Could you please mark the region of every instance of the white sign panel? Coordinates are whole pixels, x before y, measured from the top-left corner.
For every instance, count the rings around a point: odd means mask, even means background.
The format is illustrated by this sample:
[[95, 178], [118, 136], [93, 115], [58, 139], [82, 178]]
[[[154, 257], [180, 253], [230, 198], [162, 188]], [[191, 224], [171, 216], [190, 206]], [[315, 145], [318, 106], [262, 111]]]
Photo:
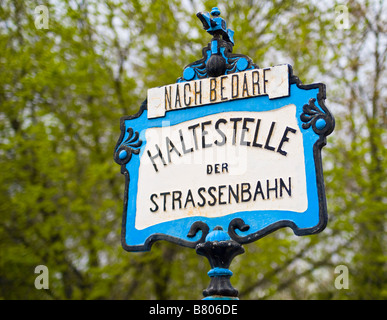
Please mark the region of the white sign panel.
[[292, 104], [273, 111], [259, 112], [226, 112], [180, 123], [173, 126], [146, 129], [145, 135], [147, 143], [141, 157], [140, 163], [135, 228], [142, 229], [164, 222], [193, 216], [210, 217], [219, 217], [245, 210], [290, 210], [301, 213], [307, 209], [307, 199], [303, 144], [303, 139], [296, 117], [296, 106]]

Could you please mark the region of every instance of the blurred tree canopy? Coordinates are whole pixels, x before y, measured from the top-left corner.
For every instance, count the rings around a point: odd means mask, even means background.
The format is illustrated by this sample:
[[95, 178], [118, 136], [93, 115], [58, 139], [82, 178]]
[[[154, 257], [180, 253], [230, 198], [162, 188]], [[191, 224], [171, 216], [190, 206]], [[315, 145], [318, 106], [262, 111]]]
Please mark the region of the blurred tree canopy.
[[[327, 86], [327, 106], [336, 118], [336, 128], [322, 152], [329, 220], [326, 230], [315, 236], [297, 237], [285, 228], [245, 247], [246, 253], [236, 258], [231, 266], [234, 273], [231, 281], [240, 292], [240, 299], [387, 299], [386, 215], [387, 211], [386, 147], [387, 131], [387, 1], [379, 0], [347, 0], [343, 10], [336, 1], [272, 0], [190, 1], [124, 0], [47, 0], [42, 3], [48, 10], [48, 28], [39, 28], [41, 11], [35, 12], [36, 2], [28, 0], [0, 0], [0, 299], [200, 299], [202, 290], [208, 286], [208, 263], [193, 250], [158, 241], [148, 253], [127, 253], [121, 247], [120, 239], [124, 186], [124, 179], [113, 159], [113, 149], [120, 134], [119, 117], [137, 112], [148, 88], [175, 82], [182, 74], [183, 67], [201, 57], [201, 50], [211, 39], [194, 14], [199, 11], [210, 11], [213, 6], [219, 7], [230, 28], [235, 31], [235, 53], [247, 54], [261, 67], [289, 63], [303, 83], [324, 82]], [[35, 290], [35, 268], [40, 264], [49, 268], [49, 290]], [[349, 289], [335, 289], [335, 267], [346, 265], [349, 271]]]

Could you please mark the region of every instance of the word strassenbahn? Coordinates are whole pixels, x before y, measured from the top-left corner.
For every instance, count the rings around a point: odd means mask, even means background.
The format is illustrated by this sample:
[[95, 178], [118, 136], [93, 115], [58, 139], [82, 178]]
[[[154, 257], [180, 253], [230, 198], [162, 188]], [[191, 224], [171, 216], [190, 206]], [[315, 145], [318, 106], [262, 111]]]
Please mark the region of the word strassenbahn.
[[232, 185], [224, 185], [205, 187], [201, 187], [195, 190], [188, 189], [187, 193], [179, 190], [151, 194], [150, 197], [152, 204], [150, 211], [154, 213], [167, 211], [181, 209], [220, 205], [226, 205], [234, 203], [240, 203], [254, 201], [258, 201], [274, 199], [280, 199], [284, 197], [291, 197], [292, 191], [291, 176], [287, 179], [277, 178], [270, 180], [258, 180], [255, 184], [247, 183], [249, 182]]

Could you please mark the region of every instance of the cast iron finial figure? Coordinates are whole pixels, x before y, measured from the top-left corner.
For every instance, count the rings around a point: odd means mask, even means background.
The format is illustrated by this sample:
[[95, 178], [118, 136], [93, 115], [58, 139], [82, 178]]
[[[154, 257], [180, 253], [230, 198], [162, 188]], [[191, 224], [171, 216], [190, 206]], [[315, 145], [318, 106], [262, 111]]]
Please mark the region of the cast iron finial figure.
[[195, 80], [212, 77], [216, 77], [233, 73], [245, 71], [259, 68], [249, 57], [245, 55], [232, 53], [234, 44], [234, 31], [227, 28], [226, 21], [220, 17], [220, 10], [215, 6], [210, 12], [199, 12], [196, 14], [202, 23], [205, 30], [213, 36], [210, 43], [202, 51], [204, 57], [188, 65], [184, 68], [183, 77], [178, 78], [176, 82], [182, 82]]
[[214, 38], [220, 38], [221, 35], [224, 41], [231, 42], [234, 46], [233, 34], [234, 36], [234, 30], [227, 29], [227, 25], [225, 20], [220, 17], [220, 11], [217, 7], [213, 7], [211, 12], [212, 18], [208, 12], [197, 12], [197, 16], [201, 21], [205, 30], [210, 34], [214, 36]]

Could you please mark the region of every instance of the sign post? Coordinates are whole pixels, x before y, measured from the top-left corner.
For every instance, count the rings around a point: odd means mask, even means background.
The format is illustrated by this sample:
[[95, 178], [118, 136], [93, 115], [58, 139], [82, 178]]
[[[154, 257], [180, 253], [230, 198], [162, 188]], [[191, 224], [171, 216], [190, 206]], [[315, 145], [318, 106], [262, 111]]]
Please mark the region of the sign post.
[[150, 89], [137, 115], [121, 117], [121, 134], [114, 151], [114, 157], [125, 177], [125, 194], [122, 230], [122, 245], [126, 251], [148, 251], [156, 240], [166, 240], [186, 247], [195, 248], [198, 254], [206, 256], [212, 268], [209, 272], [211, 284], [203, 293], [206, 298], [237, 299], [238, 291], [231, 286], [229, 265], [235, 256], [244, 252], [242, 245], [255, 241], [282, 227], [290, 227], [296, 235], [310, 235], [322, 231], [328, 222], [321, 157], [321, 149], [326, 143], [326, 137], [334, 130], [334, 119], [325, 105], [325, 85], [321, 83], [305, 85], [293, 74], [292, 66], [285, 64], [261, 69], [246, 55], [232, 53], [234, 42], [234, 32], [228, 28], [217, 7], [210, 13], [197, 13], [205, 29], [214, 37], [202, 51], [203, 57], [185, 67], [182, 75], [176, 83]]

